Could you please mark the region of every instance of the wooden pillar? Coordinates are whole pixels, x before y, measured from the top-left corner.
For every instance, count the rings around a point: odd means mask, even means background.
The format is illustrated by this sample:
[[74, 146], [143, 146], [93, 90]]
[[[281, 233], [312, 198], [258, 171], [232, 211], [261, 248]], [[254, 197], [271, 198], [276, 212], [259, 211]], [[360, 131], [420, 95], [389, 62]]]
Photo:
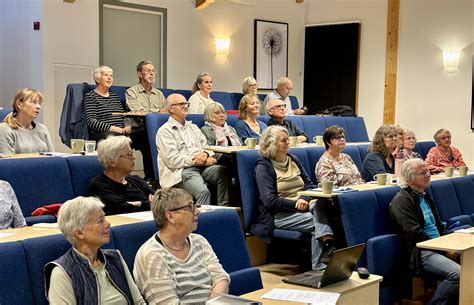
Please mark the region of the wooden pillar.
[[385, 80], [384, 95], [384, 118], [383, 120], [384, 124], [393, 124], [395, 121], [396, 99], [397, 77], [398, 47], [399, 16], [399, 12], [400, 0], [388, 0], [387, 25], [386, 50]]

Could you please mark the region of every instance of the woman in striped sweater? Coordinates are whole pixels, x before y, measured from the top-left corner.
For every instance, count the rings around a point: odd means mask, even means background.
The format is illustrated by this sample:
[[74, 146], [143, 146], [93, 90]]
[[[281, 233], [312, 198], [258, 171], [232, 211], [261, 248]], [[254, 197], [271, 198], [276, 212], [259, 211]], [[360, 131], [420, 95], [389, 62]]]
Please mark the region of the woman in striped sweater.
[[84, 98], [84, 110], [89, 133], [89, 139], [98, 141], [104, 139], [110, 135], [117, 135], [121, 134], [127, 136], [131, 134], [131, 126], [124, 127], [124, 120], [122, 116], [113, 116], [111, 112], [124, 112], [124, 108], [117, 94], [109, 90], [113, 82], [113, 70], [106, 66], [101, 66], [93, 72], [93, 77], [97, 85], [95, 89], [86, 94]]

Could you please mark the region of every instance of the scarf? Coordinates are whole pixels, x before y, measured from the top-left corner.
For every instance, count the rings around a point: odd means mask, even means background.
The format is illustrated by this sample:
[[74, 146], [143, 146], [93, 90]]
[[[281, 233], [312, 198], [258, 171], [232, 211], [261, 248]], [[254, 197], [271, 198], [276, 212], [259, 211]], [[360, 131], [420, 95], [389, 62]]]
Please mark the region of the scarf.
[[[205, 122], [205, 125], [211, 127], [211, 128], [214, 132], [216, 139], [215, 145], [220, 146], [242, 146], [242, 145], [239, 138], [229, 127], [226, 122], [224, 122], [224, 126], [218, 126], [210, 122]], [[230, 140], [231, 144], [232, 145], [229, 145], [228, 140]]]

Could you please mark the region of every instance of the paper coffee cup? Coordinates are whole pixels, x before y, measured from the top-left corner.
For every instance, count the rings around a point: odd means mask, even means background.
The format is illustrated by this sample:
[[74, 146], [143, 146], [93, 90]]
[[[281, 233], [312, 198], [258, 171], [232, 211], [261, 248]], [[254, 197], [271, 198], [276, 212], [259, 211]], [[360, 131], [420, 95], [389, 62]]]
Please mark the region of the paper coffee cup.
[[251, 149], [255, 149], [256, 145], [256, 138], [248, 138], [243, 142], [246, 144], [247, 148]]
[[454, 168], [455, 167], [445, 167], [444, 172], [445, 170], [445, 176], [447, 177], [451, 177], [453, 176]]
[[71, 145], [72, 153], [77, 154], [84, 150], [85, 139], [71, 139]]

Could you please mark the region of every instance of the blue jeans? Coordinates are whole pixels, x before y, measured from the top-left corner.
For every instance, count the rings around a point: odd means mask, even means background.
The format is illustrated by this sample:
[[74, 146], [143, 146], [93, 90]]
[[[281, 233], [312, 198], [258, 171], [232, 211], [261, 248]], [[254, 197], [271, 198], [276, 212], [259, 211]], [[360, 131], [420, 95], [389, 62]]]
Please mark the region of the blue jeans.
[[324, 209], [324, 205], [318, 204], [317, 202], [310, 205], [309, 212], [279, 212], [274, 215], [274, 224], [276, 228], [290, 230], [299, 231], [305, 233], [312, 233], [311, 245], [312, 265], [312, 270], [321, 270], [325, 269], [326, 265], [320, 262], [320, 257], [322, 252], [322, 248], [318, 238], [327, 235], [334, 235], [328, 223], [328, 220]]
[[421, 250], [421, 259], [423, 267], [425, 271], [434, 274], [443, 278], [442, 282], [437, 288], [429, 304], [448, 304], [449, 297], [458, 293], [459, 289], [460, 269], [460, 265], [445, 256], [435, 252], [427, 250]]

